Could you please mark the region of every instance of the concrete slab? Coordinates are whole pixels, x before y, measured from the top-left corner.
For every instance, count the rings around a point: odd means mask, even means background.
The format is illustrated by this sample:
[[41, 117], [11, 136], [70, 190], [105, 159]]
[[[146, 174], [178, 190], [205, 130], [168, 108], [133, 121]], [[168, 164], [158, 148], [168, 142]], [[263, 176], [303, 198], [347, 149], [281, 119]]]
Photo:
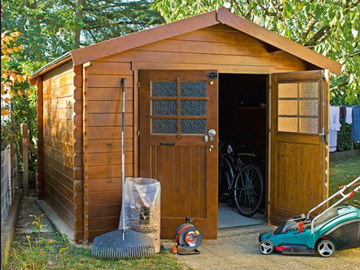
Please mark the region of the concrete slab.
[[62, 236], [66, 238], [69, 243], [74, 245], [76, 244], [73, 238], [74, 234], [74, 232], [56, 213], [52, 208], [52, 207], [47, 204], [44, 200], [36, 200], [35, 202], [38, 208], [42, 210], [50, 221], [53, 226], [60, 232]]
[[35, 204], [36, 197], [25, 196], [22, 200], [17, 223], [16, 228], [17, 233], [31, 234], [36, 232], [36, 225], [32, 223], [35, 221], [35, 217], [40, 217], [38, 216], [45, 215], [41, 219], [42, 224], [42, 228], [40, 230], [41, 233], [48, 233], [53, 231], [53, 229], [49, 219], [39, 207]]
[[[316, 256], [283, 255], [274, 253], [269, 255], [262, 255], [258, 249], [259, 247], [258, 237], [261, 231], [258, 232], [248, 233], [219, 237], [215, 240], [203, 240], [201, 244], [198, 248], [201, 254], [188, 256], [184, 255], [173, 255], [192, 269], [201, 270], [216, 270], [249, 269], [253, 270], [284, 269], [301, 270], [308, 269], [319, 270], [328, 269], [332, 270], [339, 269], [356, 270], [360, 269], [360, 248], [352, 249], [341, 251], [336, 251], [332, 257], [328, 258], [324, 258]], [[161, 240], [164, 247], [171, 252], [174, 245], [174, 241], [166, 240]], [[242, 231], [238, 229], [238, 232]]]
[[241, 227], [255, 225], [265, 224], [266, 222], [264, 215], [265, 214], [256, 213], [254, 216], [250, 217], [251, 218], [240, 215], [233, 202], [222, 202], [224, 203], [219, 203], [218, 208], [218, 228], [220, 229]]

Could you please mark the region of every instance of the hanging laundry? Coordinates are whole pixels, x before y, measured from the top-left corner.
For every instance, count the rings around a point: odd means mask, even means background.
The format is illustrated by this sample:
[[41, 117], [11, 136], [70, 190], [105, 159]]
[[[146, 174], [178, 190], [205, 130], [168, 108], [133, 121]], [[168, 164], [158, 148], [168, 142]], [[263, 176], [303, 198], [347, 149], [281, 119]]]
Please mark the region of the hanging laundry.
[[352, 118], [353, 120], [351, 132], [351, 139], [356, 143], [360, 142], [360, 107], [354, 107], [352, 113]]
[[342, 106], [340, 108], [340, 118], [345, 118], [346, 116], [346, 107]]
[[346, 114], [345, 121], [346, 123], [351, 125], [352, 123], [352, 112], [353, 108], [351, 107], [346, 107]]
[[330, 106], [330, 130], [334, 130], [339, 131], [341, 126], [340, 122], [340, 118], [339, 107], [335, 106]]
[[329, 152], [335, 152], [337, 147], [337, 131], [333, 130], [329, 130]]
[[340, 112], [339, 107], [335, 106], [330, 106], [330, 113], [329, 138], [329, 151], [331, 152], [335, 152], [337, 147], [337, 133], [340, 129], [341, 126], [340, 121]]

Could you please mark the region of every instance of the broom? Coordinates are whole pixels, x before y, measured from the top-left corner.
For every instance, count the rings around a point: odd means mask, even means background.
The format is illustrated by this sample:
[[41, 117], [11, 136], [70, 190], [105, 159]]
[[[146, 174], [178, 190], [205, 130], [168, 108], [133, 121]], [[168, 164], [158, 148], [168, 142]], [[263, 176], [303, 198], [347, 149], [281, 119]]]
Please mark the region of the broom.
[[139, 232], [125, 229], [125, 207], [124, 192], [125, 170], [124, 134], [125, 112], [125, 78], [121, 78], [122, 90], [122, 207], [121, 211], [122, 219], [122, 228], [117, 230], [100, 235], [94, 238], [92, 249], [92, 256], [107, 259], [129, 259], [145, 257], [151, 257], [155, 255], [155, 249], [152, 238], [149, 236]]

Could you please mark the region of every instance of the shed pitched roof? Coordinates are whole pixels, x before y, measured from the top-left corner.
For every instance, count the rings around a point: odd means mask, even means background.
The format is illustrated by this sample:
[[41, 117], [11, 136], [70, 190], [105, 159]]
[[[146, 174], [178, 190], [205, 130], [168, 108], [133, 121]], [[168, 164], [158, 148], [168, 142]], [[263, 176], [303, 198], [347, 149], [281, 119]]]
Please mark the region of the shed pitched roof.
[[[159, 26], [123, 36], [78, 49], [70, 51], [74, 66], [82, 64], [87, 62], [118, 53], [151, 43], [200, 29], [220, 24], [226, 25], [257, 39], [278, 49], [286, 52], [323, 69], [328, 69], [333, 73], [339, 75], [341, 71], [341, 64], [277, 34], [255, 24], [230, 12], [224, 6], [220, 9], [192, 17]], [[47, 72], [44, 69], [41, 73]]]

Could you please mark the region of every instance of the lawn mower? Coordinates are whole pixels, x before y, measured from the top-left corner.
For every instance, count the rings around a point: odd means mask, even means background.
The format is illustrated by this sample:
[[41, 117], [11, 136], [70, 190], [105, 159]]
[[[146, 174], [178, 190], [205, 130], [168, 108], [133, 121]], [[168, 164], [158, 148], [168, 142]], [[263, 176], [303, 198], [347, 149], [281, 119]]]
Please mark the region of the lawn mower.
[[[323, 257], [329, 257], [337, 250], [341, 250], [351, 248], [360, 247], [360, 210], [353, 206], [337, 206], [343, 201], [355, 195], [360, 189], [359, 177], [347, 185], [340, 187], [340, 190], [324, 201], [309, 211], [307, 215], [303, 214], [292, 217], [284, 221], [272, 232], [263, 233], [259, 237], [260, 244], [259, 249], [262, 254], [266, 255], [270, 254], [274, 251], [284, 254], [318, 254]], [[327, 203], [338, 196], [342, 196], [339, 200], [323, 211], [324, 208]], [[321, 213], [312, 218], [310, 214], [320, 207]], [[345, 190], [357, 186], [357, 187], [347, 194], [344, 194]]]

